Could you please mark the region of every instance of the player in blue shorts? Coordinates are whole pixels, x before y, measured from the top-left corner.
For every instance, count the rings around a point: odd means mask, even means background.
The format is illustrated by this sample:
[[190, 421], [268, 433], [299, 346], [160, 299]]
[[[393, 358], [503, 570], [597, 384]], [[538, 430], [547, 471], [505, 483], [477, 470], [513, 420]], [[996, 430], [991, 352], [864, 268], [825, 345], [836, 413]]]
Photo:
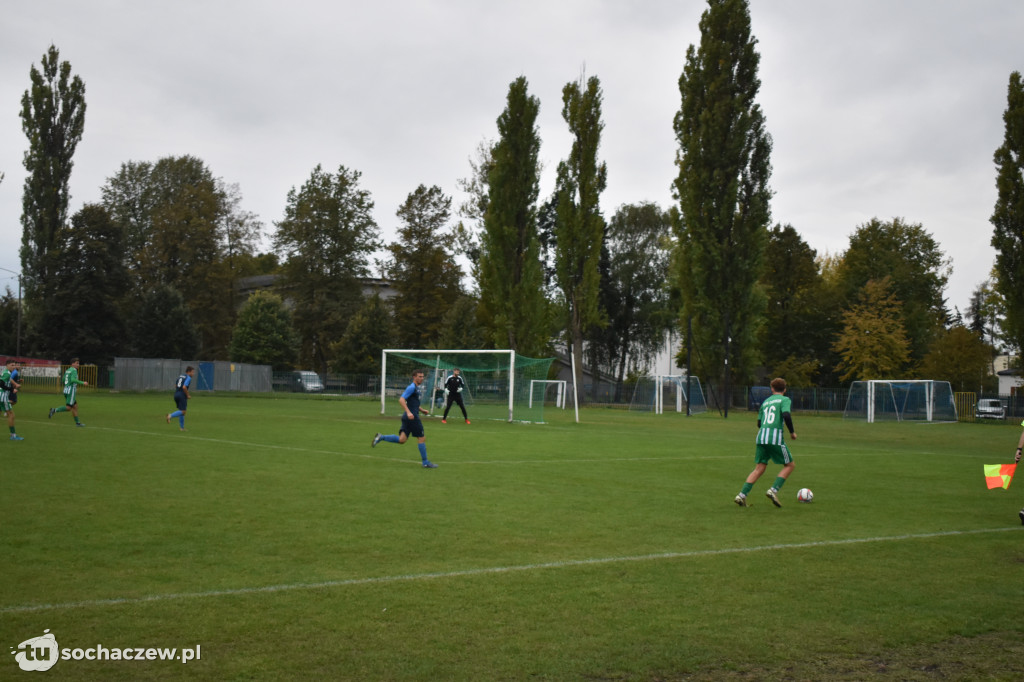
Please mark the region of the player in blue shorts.
[[16, 360], [8, 358], [0, 374], [0, 407], [6, 416], [10, 433], [10, 440], [19, 441], [24, 438], [16, 434], [14, 406], [16, 402], [17, 391], [20, 385], [17, 380]]
[[175, 386], [174, 400], [178, 409], [174, 412], [166, 415], [166, 420], [169, 425], [174, 417], [179, 420], [180, 431], [185, 431], [184, 423], [187, 410], [187, 404], [190, 397], [189, 388], [191, 384], [194, 372], [193, 366], [187, 366], [184, 374], [180, 375], [177, 380]]
[[748, 506], [747, 495], [766, 469], [769, 460], [783, 466], [771, 488], [766, 491], [766, 495], [776, 507], [782, 507], [777, 494], [795, 467], [790, 453], [784, 441], [783, 424], [787, 428], [792, 438], [797, 439], [791, 416], [791, 400], [785, 396], [786, 382], [781, 378], [776, 378], [769, 383], [773, 394], [762, 403], [759, 413], [758, 425], [759, 429], [756, 439], [755, 468], [749, 475], [739, 494], [734, 499], [735, 503], [742, 507]]
[[423, 468], [438, 468], [427, 457], [424, 428], [419, 413], [427, 414], [430, 412], [420, 406], [420, 387], [424, 380], [425, 374], [421, 369], [413, 372], [412, 381], [399, 398], [399, 402], [404, 411], [402, 418], [401, 427], [398, 435], [383, 435], [377, 432], [371, 443], [372, 448], [382, 441], [399, 444], [404, 444], [410, 435], [417, 438]]

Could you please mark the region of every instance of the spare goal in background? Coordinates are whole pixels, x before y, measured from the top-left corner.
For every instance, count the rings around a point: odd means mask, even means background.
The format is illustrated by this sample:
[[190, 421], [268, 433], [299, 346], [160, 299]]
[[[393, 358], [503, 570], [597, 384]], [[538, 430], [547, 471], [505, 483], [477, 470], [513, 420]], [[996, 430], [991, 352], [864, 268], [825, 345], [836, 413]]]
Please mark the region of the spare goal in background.
[[921, 380], [869, 380], [852, 382], [843, 418], [863, 419], [870, 423], [886, 420], [904, 421], [949, 422], [957, 421], [957, 413], [952, 389], [949, 381]]
[[700, 382], [697, 377], [690, 377], [688, 382], [686, 375], [651, 375], [639, 377], [628, 409], [638, 411], [647, 411], [661, 414], [666, 411], [685, 412], [688, 404], [690, 414], [694, 414], [706, 412], [707, 406]]

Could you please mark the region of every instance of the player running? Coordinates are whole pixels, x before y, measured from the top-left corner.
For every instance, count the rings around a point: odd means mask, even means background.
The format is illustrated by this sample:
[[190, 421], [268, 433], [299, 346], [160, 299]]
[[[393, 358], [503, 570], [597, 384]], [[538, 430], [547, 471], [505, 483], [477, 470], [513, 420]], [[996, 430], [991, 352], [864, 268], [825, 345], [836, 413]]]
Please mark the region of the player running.
[[169, 425], [173, 418], [177, 418], [179, 422], [180, 431], [185, 431], [184, 423], [187, 410], [187, 404], [190, 397], [189, 387], [190, 387], [194, 373], [194, 367], [187, 366], [184, 374], [180, 375], [177, 380], [175, 386], [175, 392], [173, 398], [178, 409], [174, 412], [166, 415], [166, 420]]
[[70, 365], [63, 375], [63, 391], [65, 398], [65, 405], [57, 408], [50, 408], [48, 418], [52, 418], [55, 413], [70, 411], [74, 419], [76, 427], [84, 427], [85, 425], [80, 422], [78, 414], [77, 395], [77, 388], [79, 385], [88, 386], [88, 382], [78, 379], [79, 358], [72, 358]]
[[20, 387], [17, 378], [16, 360], [8, 359], [0, 375], [0, 407], [6, 415], [10, 433], [10, 440], [17, 441], [25, 440], [24, 438], [16, 434], [14, 406], [16, 399], [17, 391]]
[[372, 441], [371, 447], [375, 447], [381, 441], [399, 444], [404, 444], [410, 435], [416, 437], [418, 441], [418, 447], [424, 468], [438, 468], [427, 457], [424, 428], [419, 413], [428, 414], [428, 411], [420, 406], [420, 395], [419, 390], [425, 376], [423, 370], [415, 370], [412, 377], [412, 382], [405, 390], [398, 400], [404, 411], [399, 435], [383, 435], [377, 432]]

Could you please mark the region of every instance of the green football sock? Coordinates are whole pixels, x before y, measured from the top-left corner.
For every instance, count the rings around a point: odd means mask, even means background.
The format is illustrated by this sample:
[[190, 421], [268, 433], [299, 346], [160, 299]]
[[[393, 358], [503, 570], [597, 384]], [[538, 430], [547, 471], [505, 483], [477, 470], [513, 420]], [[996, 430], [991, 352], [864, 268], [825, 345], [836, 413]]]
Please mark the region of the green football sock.
[[79, 419], [76, 415], [74, 418], [75, 424], [80, 423], [79, 420]]
[[10, 425], [9, 430], [11, 434], [15, 434], [15, 427]]
[[55, 412], [64, 412], [68, 411], [68, 410], [67, 406], [62, 406], [55, 409]]
[[778, 492], [786, 481], [786, 479], [782, 477], [777, 477], [773, 486]]
[[748, 495], [751, 490], [754, 484], [745, 482], [740, 492], [744, 495]]

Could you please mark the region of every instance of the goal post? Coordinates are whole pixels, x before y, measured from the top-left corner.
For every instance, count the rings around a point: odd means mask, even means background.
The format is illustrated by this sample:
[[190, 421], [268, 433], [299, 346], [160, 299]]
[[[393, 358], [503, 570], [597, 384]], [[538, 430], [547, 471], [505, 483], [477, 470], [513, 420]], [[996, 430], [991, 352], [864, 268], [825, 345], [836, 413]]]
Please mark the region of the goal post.
[[531, 408], [534, 401], [535, 391], [539, 384], [541, 392], [537, 398], [543, 402], [546, 398], [546, 395], [549, 387], [553, 387], [556, 389], [555, 404], [558, 408], [565, 409], [565, 400], [567, 381], [562, 380], [532, 379], [530, 383], [529, 404]]
[[844, 419], [862, 419], [870, 423], [877, 421], [957, 422], [957, 410], [951, 385], [948, 381], [924, 380], [909, 380], [871, 380], [855, 381], [851, 386], [844, 412]]
[[442, 411], [445, 403], [444, 385], [454, 369], [458, 367], [465, 384], [463, 397], [470, 419], [499, 419], [504, 421], [543, 422], [543, 401], [531, 401], [531, 381], [546, 380], [553, 358], [537, 359], [529, 358], [511, 350], [421, 349], [384, 349], [382, 353], [380, 398], [382, 415], [388, 412], [390, 399], [393, 408], [398, 398], [410, 383], [413, 371], [423, 371], [426, 379], [420, 388], [422, 406], [433, 414]]
[[695, 376], [679, 375], [663, 375], [658, 374], [638, 377], [629, 406], [630, 411], [645, 411], [663, 414], [666, 410], [681, 413], [689, 409], [690, 414], [704, 413], [707, 409], [706, 402], [699, 379]]

